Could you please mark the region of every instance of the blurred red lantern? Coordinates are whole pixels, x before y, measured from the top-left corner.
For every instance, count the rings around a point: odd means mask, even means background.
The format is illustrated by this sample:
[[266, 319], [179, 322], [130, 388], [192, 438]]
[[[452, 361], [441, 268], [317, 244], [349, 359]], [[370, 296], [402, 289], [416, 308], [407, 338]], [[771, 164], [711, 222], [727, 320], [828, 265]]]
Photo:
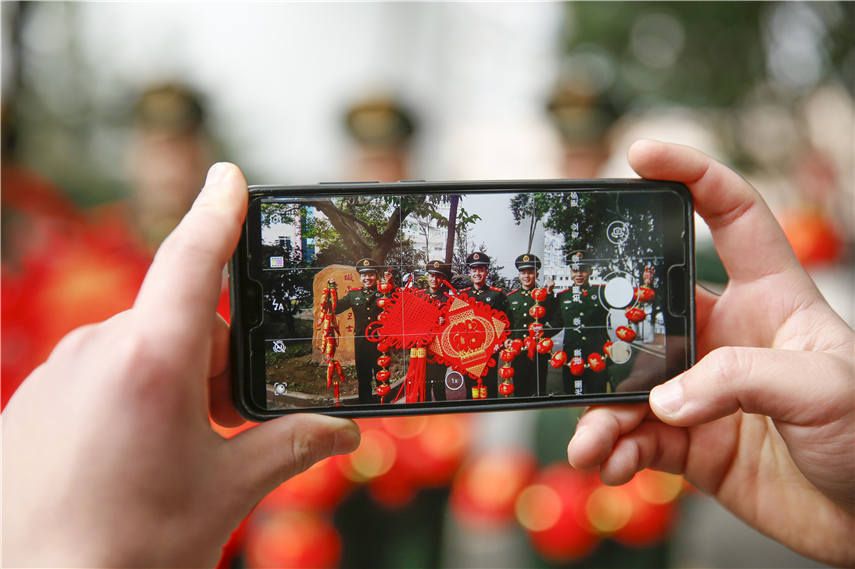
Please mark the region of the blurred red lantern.
[[538, 302], [544, 302], [547, 297], [548, 293], [547, 288], [537, 288], [532, 291], [531, 295], [534, 300]]
[[376, 379], [381, 382], [385, 382], [389, 380], [391, 376], [391, 374], [388, 370], [382, 369], [376, 372]]
[[527, 530], [534, 548], [544, 559], [556, 563], [565, 563], [580, 559], [591, 553], [598, 543], [598, 539], [588, 521], [585, 506], [595, 486], [595, 481], [592, 476], [575, 470], [565, 463], [558, 463], [544, 469], [534, 479], [531, 484], [520, 493], [516, 503], [516, 516], [521, 525]]
[[562, 351], [556, 351], [553, 355], [550, 361], [550, 365], [555, 368], [560, 368], [566, 363], [567, 357], [566, 352]]
[[610, 349], [613, 344], [614, 343], [610, 341], [606, 341], [603, 346], [603, 350], [604, 354], [608, 357], [611, 357], [610, 350]]
[[500, 359], [505, 362], [512, 362], [516, 354], [511, 350], [507, 349], [500, 351]]
[[645, 311], [637, 307], [633, 307], [626, 310], [625, 313], [626, 318], [631, 322], [635, 323], [643, 321], [645, 319], [646, 315]]
[[511, 341], [511, 348], [513, 352], [517, 355], [522, 351], [524, 344], [522, 339], [517, 338]]
[[539, 338], [543, 333], [543, 324], [539, 322], [534, 322], [529, 324], [528, 329], [530, 336]]
[[377, 306], [381, 308], [381, 309], [385, 307], [390, 301], [390, 299], [384, 298], [378, 298], [376, 302]]
[[337, 567], [341, 556], [341, 542], [339, 534], [328, 518], [315, 512], [292, 510], [254, 513], [247, 530], [245, 553], [248, 567], [253, 569], [268, 568], [304, 568], [321, 569]]
[[620, 326], [615, 331], [617, 336], [622, 340], [626, 342], [632, 342], [636, 336], [636, 332], [630, 328], [624, 326]]
[[464, 465], [453, 482], [450, 499], [451, 509], [457, 520], [464, 525], [481, 529], [500, 526], [513, 520], [514, 506], [520, 491], [528, 484], [536, 469], [536, 463], [530, 452], [520, 449], [501, 448], [489, 451], [474, 457]]
[[536, 348], [539, 353], [543, 354], [547, 354], [552, 350], [553, 346], [553, 341], [549, 338], [542, 338]]
[[624, 545], [636, 547], [648, 546], [660, 542], [666, 537], [674, 522], [676, 511], [674, 501], [679, 495], [683, 486], [681, 477], [649, 470], [640, 471], [628, 484], [615, 487], [600, 486], [591, 495], [586, 506], [590, 523], [600, 533], [610, 536]]
[[541, 305], [533, 305], [529, 310], [529, 315], [534, 318], [543, 318], [546, 312], [545, 307]]
[[598, 353], [593, 353], [588, 356], [588, 364], [591, 370], [595, 372], [599, 372], [603, 371], [607, 367], [603, 359]]
[[499, 393], [503, 396], [508, 397], [513, 394], [514, 390], [514, 384], [507, 382], [503, 382], [499, 384], [498, 389]]
[[499, 368], [498, 372], [500, 377], [504, 379], [509, 379], [513, 378], [515, 371], [513, 367], [509, 366], [504, 366]]
[[391, 388], [389, 384], [387, 383], [382, 383], [377, 386], [376, 391], [377, 395], [381, 397], [384, 397], [390, 392]]
[[387, 355], [382, 355], [378, 357], [377, 362], [378, 366], [385, 368], [386, 367], [391, 363], [391, 359], [392, 358]]
[[574, 356], [570, 361], [570, 368], [571, 374], [577, 376], [581, 375], [584, 371], [584, 360], [579, 356]]
[[386, 282], [380, 282], [378, 285], [378, 291], [384, 294], [387, 294], [391, 292], [393, 288], [393, 284]]
[[837, 231], [826, 216], [818, 210], [803, 210], [793, 209], [779, 216], [779, 221], [788, 240], [799, 262], [805, 266], [818, 265], [834, 261], [839, 258], [843, 250], [843, 241]]
[[653, 289], [647, 286], [638, 286], [634, 292], [634, 296], [638, 302], [643, 303], [649, 302], [655, 297], [655, 293]]

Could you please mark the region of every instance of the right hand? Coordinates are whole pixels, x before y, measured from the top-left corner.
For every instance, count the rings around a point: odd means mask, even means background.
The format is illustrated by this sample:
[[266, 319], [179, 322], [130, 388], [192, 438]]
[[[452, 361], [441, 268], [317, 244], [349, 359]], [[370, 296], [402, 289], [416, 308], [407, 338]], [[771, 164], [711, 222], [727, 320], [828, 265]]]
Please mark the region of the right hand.
[[686, 182], [694, 197], [696, 210], [710, 225], [717, 250], [729, 274], [728, 286], [720, 298], [700, 288], [696, 292], [699, 361], [694, 367], [650, 392], [650, 405], [597, 407], [582, 416], [567, 451], [571, 465], [584, 469], [598, 468], [603, 482], [621, 485], [644, 467], [680, 474], [751, 525], [798, 552], [833, 565], [855, 566], [855, 334], [833, 310], [797, 261], [779, 225], [756, 191], [742, 177], [694, 149], [644, 140], [630, 147], [629, 160], [634, 169], [645, 178]]

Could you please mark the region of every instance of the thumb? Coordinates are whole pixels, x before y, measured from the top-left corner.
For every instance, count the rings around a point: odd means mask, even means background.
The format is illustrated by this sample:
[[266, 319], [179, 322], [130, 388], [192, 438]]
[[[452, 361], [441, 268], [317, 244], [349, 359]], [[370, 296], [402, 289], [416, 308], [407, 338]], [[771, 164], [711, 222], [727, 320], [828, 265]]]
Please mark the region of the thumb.
[[317, 462], [332, 455], [350, 453], [359, 446], [360, 433], [356, 424], [351, 420], [306, 413], [283, 416], [261, 424], [240, 434], [227, 442], [231, 447], [229, 460], [238, 467], [245, 488], [254, 503], [286, 480], [305, 470]]
[[839, 405], [840, 393], [846, 392], [846, 387], [839, 384], [847, 377], [838, 358], [827, 353], [742, 347], [726, 347], [714, 350], [686, 372], [652, 390], [649, 397], [651, 409], [663, 422], [677, 426], [691, 426], [716, 420], [740, 410], [749, 413], [766, 415], [777, 421], [807, 426], [828, 422], [830, 407]]

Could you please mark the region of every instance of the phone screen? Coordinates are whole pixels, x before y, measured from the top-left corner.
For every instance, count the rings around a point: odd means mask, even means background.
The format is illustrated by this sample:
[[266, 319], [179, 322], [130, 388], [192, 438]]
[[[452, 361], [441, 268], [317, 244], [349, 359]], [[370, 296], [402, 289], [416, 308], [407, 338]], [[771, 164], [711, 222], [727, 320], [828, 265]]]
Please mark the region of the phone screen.
[[690, 273], [691, 204], [673, 188], [629, 188], [438, 188], [374, 192], [371, 186], [339, 195], [321, 187], [306, 191], [252, 193], [243, 245], [247, 249], [246, 280], [257, 292], [252, 301], [259, 308], [254, 318], [239, 318], [252, 386], [247, 391], [257, 408], [270, 412], [315, 409], [447, 408], [598, 400], [643, 393], [686, 368], [691, 357]]

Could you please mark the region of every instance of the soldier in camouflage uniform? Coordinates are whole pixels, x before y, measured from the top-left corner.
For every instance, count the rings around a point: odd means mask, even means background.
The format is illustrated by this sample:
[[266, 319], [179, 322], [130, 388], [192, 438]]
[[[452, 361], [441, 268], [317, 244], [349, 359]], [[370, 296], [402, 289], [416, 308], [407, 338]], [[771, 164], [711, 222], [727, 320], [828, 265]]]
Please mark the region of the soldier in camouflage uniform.
[[[487, 285], [486, 281], [490, 258], [486, 253], [479, 251], [468, 255], [466, 259], [472, 285], [459, 291], [507, 315], [507, 297], [501, 288]], [[482, 381], [487, 388], [487, 396], [491, 398], [498, 397], [498, 379], [497, 375], [498, 365], [490, 367], [487, 375], [483, 377]], [[468, 397], [472, 397], [472, 389], [477, 382], [466, 375], [466, 384]], [[494, 354], [491, 359], [496, 363], [496, 355]]]
[[379, 401], [374, 394], [372, 383], [379, 368], [377, 361], [380, 354], [377, 348], [377, 343], [369, 340], [365, 335], [367, 326], [372, 322], [376, 321], [382, 309], [376, 304], [380, 294], [377, 287], [378, 279], [378, 266], [372, 259], [360, 259], [356, 267], [363, 288], [352, 288], [339, 300], [335, 312], [339, 314], [349, 309], [353, 310], [355, 324], [354, 335], [355, 360], [357, 372], [359, 399], [360, 403], [375, 403]]
[[[529, 309], [536, 304], [530, 293], [538, 286], [536, 281], [542, 261], [535, 255], [529, 253], [516, 257], [515, 264], [518, 270], [521, 287], [507, 293], [507, 312], [511, 326], [510, 339], [524, 339], [529, 336], [528, 327], [535, 320], [529, 313]], [[535, 352], [533, 360], [529, 358], [527, 353], [525, 349], [513, 360], [514, 374], [514, 396], [523, 397], [546, 394], [546, 380], [550, 355]], [[542, 304], [546, 310], [546, 317], [541, 319], [541, 324], [554, 310], [555, 298], [553, 294], [554, 284], [550, 277], [545, 284], [548, 294], [546, 299]]]
[[[564, 328], [564, 340], [563, 349], [569, 359], [580, 355], [587, 363], [588, 356], [593, 353], [603, 355], [603, 346], [608, 340], [608, 311], [601, 302], [603, 286], [590, 284], [591, 264], [584, 260], [584, 254], [576, 251], [571, 257], [571, 275], [574, 285], [556, 294], [556, 310], [549, 320], [555, 328]], [[565, 393], [577, 395], [603, 393], [607, 392], [607, 369], [596, 373], [587, 367], [581, 376], [573, 376], [565, 365], [562, 370]]]

